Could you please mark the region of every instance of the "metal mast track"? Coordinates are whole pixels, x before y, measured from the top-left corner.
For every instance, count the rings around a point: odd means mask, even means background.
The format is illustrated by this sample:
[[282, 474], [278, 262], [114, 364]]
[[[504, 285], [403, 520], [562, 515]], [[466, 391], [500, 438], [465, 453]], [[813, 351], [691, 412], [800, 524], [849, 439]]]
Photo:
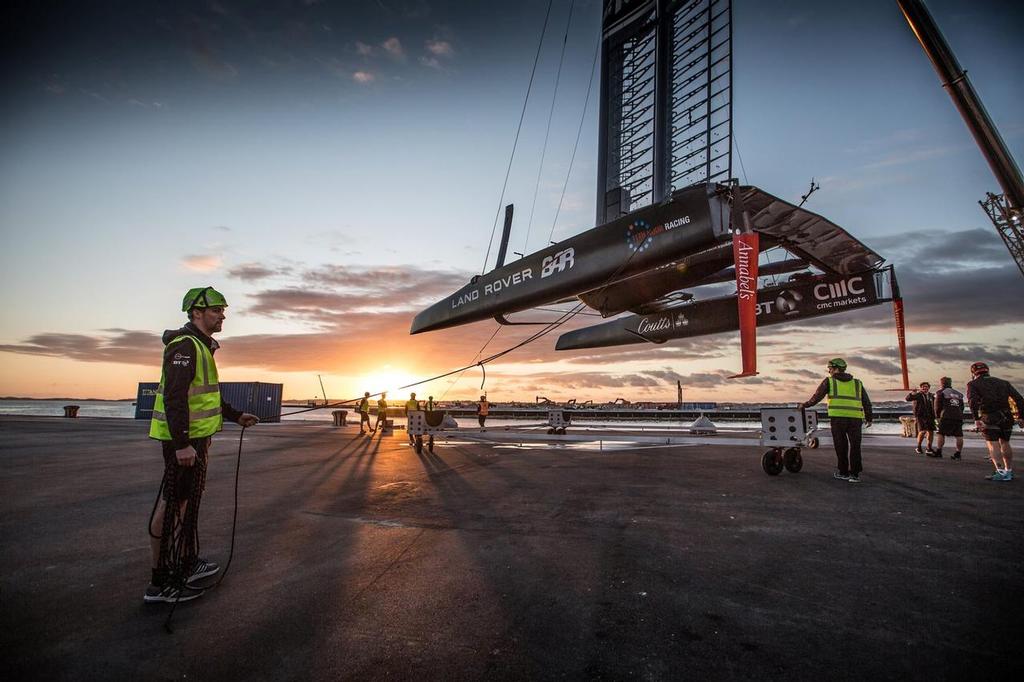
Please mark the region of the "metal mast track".
[[676, 190], [698, 184], [729, 180], [732, 176], [732, 45], [731, 0], [605, 0], [601, 54], [602, 58], [597, 223], [603, 224], [641, 207], [662, 202]]

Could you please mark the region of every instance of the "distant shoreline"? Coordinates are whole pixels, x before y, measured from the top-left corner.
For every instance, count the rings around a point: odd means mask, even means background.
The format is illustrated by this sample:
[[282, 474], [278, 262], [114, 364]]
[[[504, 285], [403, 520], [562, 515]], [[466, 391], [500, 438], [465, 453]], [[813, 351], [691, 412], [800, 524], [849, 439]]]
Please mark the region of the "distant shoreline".
[[75, 397], [56, 397], [38, 398], [26, 397], [0, 396], [0, 401], [70, 401], [93, 402], [134, 402], [136, 398], [110, 399], [91, 398]]

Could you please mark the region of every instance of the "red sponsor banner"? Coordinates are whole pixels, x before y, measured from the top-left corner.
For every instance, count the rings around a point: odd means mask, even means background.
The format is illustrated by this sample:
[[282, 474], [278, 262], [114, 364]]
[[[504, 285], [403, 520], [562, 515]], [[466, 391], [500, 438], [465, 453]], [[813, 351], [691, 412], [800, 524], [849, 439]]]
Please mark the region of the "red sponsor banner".
[[756, 348], [757, 290], [758, 276], [759, 235], [755, 232], [734, 234], [733, 247], [737, 289], [737, 299], [742, 359], [742, 372], [730, 378], [757, 375]]

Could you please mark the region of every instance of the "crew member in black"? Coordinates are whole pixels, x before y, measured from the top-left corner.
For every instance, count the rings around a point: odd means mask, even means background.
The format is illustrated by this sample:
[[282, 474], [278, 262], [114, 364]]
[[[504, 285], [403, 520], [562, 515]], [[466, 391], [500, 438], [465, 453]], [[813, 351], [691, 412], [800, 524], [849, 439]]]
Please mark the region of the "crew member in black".
[[964, 395], [951, 387], [951, 377], [942, 377], [940, 381], [941, 389], [935, 394], [934, 403], [934, 411], [938, 419], [938, 429], [937, 446], [934, 456], [942, 458], [942, 450], [947, 436], [956, 438], [956, 450], [950, 457], [954, 460], [960, 460], [964, 442], [962, 427], [964, 408]]
[[910, 392], [906, 397], [906, 402], [912, 402], [917, 431], [917, 445], [915, 450], [916, 454], [923, 454], [922, 443], [927, 435], [927, 455], [934, 458], [933, 443], [936, 416], [934, 410], [934, 396], [930, 391], [930, 383], [922, 382], [918, 388]]
[[1011, 410], [1011, 400], [1017, 409], [1017, 423], [1024, 429], [1024, 397], [1007, 381], [990, 376], [987, 364], [983, 362], [977, 362], [971, 365], [972, 381], [967, 384], [967, 400], [977, 429], [983, 434], [995, 472], [987, 478], [994, 481], [1013, 481], [1012, 463], [1013, 455], [1009, 441], [1011, 437], [1014, 424], [1014, 416]]

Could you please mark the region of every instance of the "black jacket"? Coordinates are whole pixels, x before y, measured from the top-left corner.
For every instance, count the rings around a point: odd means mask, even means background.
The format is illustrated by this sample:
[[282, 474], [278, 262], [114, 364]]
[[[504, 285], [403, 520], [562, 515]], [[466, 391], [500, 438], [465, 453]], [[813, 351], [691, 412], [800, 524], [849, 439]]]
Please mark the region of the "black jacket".
[[[801, 406], [807, 408], [814, 406], [827, 396], [828, 392], [829, 384], [828, 378], [825, 378], [819, 386], [812, 397]], [[867, 392], [862, 383], [861, 399], [866, 422], [871, 422], [873, 417], [872, 405]], [[853, 379], [851, 374], [844, 372], [834, 374], [834, 378], [840, 381], [848, 381]]]
[[905, 401], [913, 403], [913, 413], [916, 419], [923, 420], [935, 420], [936, 416], [934, 408], [934, 394], [928, 392], [924, 393], [918, 392], [912, 392], [907, 395]]
[[1019, 415], [1024, 419], [1024, 397], [1007, 381], [984, 374], [967, 384], [967, 399], [974, 420], [981, 420], [986, 415], [995, 415], [1004, 410], [1008, 421], [1011, 417], [1009, 399], [1015, 402]]
[[962, 421], [964, 409], [964, 395], [950, 387], [948, 388], [943, 388], [935, 394], [933, 407], [935, 413], [939, 419]]
[[[163, 373], [165, 378], [164, 393], [164, 406], [174, 448], [181, 449], [189, 445], [188, 431], [189, 427], [188, 398], [188, 390], [195, 376], [197, 362], [195, 345], [187, 338], [170, 345], [173, 339], [182, 335], [190, 335], [198, 339], [210, 349], [211, 353], [215, 353], [219, 345], [216, 341], [202, 332], [189, 322], [179, 329], [165, 331], [162, 338], [165, 348], [163, 359]], [[242, 414], [221, 398], [221, 407], [224, 418], [237, 423]]]

